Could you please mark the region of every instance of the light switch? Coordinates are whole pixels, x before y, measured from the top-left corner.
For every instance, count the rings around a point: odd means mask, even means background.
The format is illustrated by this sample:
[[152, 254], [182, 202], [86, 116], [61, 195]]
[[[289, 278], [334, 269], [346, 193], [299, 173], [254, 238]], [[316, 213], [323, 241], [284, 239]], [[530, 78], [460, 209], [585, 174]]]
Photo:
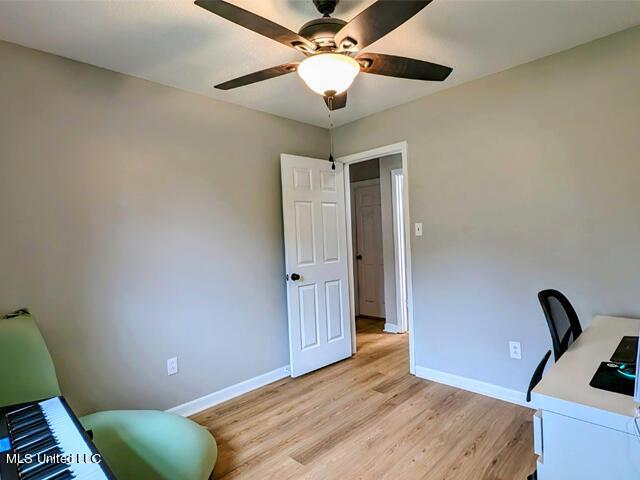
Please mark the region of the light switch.
[[421, 223], [415, 223], [415, 236], [422, 236], [423, 234], [423, 224]]

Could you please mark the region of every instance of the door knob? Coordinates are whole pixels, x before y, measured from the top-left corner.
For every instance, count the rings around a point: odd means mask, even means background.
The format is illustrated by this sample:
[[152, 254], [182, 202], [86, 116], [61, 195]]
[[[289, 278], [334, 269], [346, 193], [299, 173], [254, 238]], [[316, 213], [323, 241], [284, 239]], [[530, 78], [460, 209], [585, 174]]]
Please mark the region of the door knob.
[[291, 280], [295, 281], [300, 280], [301, 276], [300, 275], [296, 273], [292, 273], [290, 277], [291, 279]]
[[356, 258], [358, 260], [362, 260], [363, 256], [362, 258], [362, 255], [357, 255]]

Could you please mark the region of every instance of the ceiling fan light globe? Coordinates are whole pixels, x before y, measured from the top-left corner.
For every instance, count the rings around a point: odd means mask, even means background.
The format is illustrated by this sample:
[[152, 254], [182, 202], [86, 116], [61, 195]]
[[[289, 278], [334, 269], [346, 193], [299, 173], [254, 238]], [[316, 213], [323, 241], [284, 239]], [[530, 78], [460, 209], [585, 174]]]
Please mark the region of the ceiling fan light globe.
[[329, 91], [335, 95], [342, 93], [350, 87], [360, 70], [360, 64], [355, 60], [347, 55], [334, 53], [322, 53], [308, 57], [299, 64], [297, 71], [299, 75], [309, 88], [321, 95], [326, 95]]

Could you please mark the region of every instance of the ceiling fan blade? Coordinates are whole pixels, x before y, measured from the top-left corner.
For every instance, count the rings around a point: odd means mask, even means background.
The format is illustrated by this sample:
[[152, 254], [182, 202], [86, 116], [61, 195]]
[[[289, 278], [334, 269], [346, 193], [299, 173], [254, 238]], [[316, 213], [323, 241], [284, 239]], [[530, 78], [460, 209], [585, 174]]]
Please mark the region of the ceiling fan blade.
[[410, 79], [432, 81], [442, 81], [446, 79], [452, 71], [452, 68], [434, 63], [404, 57], [382, 54], [365, 52], [357, 56], [356, 59], [361, 65], [361, 72], [394, 77]]
[[314, 44], [305, 38], [290, 30], [258, 15], [229, 3], [222, 0], [196, 0], [195, 4], [234, 23], [281, 43], [290, 47], [295, 48], [304, 52], [313, 52], [316, 48]]
[[392, 1], [386, 0], [378, 0], [356, 16], [336, 34], [335, 41], [336, 45], [344, 50], [353, 51], [361, 50], [400, 26], [427, 6], [432, 0], [415, 1], [397, 0]]
[[332, 111], [346, 107], [347, 99], [347, 93], [346, 91], [342, 93], [333, 97], [333, 98], [331, 103], [329, 97], [325, 96], [323, 97], [328, 109]]
[[290, 63], [273, 67], [236, 78], [215, 86], [216, 89], [227, 90], [236, 88], [287, 74], [296, 71], [298, 63]]

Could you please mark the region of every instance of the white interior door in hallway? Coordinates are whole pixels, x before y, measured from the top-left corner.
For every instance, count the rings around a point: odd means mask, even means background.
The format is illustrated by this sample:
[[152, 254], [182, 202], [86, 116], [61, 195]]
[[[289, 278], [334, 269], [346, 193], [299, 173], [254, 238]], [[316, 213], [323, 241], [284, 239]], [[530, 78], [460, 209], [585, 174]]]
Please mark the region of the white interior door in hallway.
[[381, 201], [379, 181], [357, 182], [353, 184], [354, 194], [354, 206], [356, 233], [356, 258], [358, 287], [357, 291], [358, 299], [359, 314], [363, 315], [383, 318], [385, 314], [384, 291], [384, 270], [381, 217]]

